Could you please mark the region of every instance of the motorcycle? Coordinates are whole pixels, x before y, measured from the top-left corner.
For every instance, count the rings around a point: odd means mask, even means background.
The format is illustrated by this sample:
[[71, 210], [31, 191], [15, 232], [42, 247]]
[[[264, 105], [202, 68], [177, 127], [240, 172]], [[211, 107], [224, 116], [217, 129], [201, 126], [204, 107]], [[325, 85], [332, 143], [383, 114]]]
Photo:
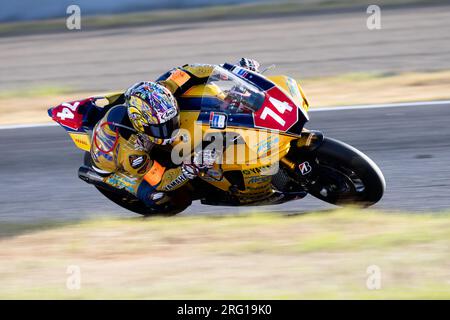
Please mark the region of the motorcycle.
[[[300, 199], [309, 194], [321, 200], [338, 206], [353, 205], [367, 207], [376, 203], [382, 198], [385, 188], [385, 180], [380, 169], [368, 156], [346, 143], [324, 136], [321, 132], [304, 128], [308, 120], [308, 102], [299, 84], [292, 78], [283, 75], [267, 77], [260, 73], [253, 72], [230, 64], [215, 67], [206, 83], [193, 86], [178, 99], [180, 110], [180, 138], [176, 140], [169, 150], [161, 150], [161, 154], [167, 153], [179, 155], [181, 150], [190, 155], [196, 150], [211, 147], [220, 148], [221, 161], [217, 161], [213, 167], [201, 172], [199, 176], [177, 191], [173, 191], [177, 196], [186, 195], [193, 201], [199, 200], [202, 204], [220, 206], [250, 206], [279, 204]], [[49, 116], [66, 130], [77, 147], [85, 152], [84, 161], [78, 172], [80, 178], [93, 185], [107, 198], [128, 210], [144, 215], [155, 215], [160, 213], [147, 207], [133, 195], [125, 190], [113, 188], [103, 182], [102, 178], [92, 169], [89, 151], [92, 143], [92, 132], [95, 125], [110, 108], [119, 102], [121, 94], [91, 98], [61, 104], [48, 110]], [[100, 107], [100, 100], [107, 100], [104, 107]], [[169, 213], [174, 214], [182, 211], [184, 207]]]

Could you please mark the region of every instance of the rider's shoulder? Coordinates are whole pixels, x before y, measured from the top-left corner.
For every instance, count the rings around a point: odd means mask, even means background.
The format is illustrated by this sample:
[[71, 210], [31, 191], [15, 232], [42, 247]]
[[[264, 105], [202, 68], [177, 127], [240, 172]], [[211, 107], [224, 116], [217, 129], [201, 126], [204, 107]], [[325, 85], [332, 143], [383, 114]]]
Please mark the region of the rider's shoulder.
[[118, 105], [111, 108], [106, 115], [106, 120], [109, 122], [114, 122], [119, 123], [123, 122], [127, 115], [127, 107], [124, 105]]
[[181, 69], [187, 72], [196, 77], [201, 78], [209, 77], [213, 71], [215, 67], [215, 65], [211, 64], [203, 64], [195, 63], [193, 64], [187, 64], [182, 66]]
[[126, 105], [118, 105], [113, 107], [108, 111], [103, 119], [103, 122], [107, 122], [110, 129], [114, 131], [118, 129], [120, 135], [127, 140], [128, 140], [134, 131], [132, 128], [132, 125], [128, 115], [128, 111]]
[[171, 78], [179, 79], [185, 81], [192, 77], [201, 78], [209, 77], [212, 72], [217, 65], [209, 64], [191, 63], [193, 64], [186, 64], [182, 66], [176, 67], [171, 69], [156, 79], [156, 82], [163, 82], [169, 80], [174, 80]]

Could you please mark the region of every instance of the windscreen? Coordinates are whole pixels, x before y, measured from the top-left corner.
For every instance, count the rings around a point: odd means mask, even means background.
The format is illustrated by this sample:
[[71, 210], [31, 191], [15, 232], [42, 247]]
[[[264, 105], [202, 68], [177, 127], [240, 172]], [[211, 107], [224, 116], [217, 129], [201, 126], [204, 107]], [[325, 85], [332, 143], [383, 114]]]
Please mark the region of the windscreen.
[[217, 66], [209, 77], [202, 96], [202, 111], [218, 111], [230, 114], [250, 114], [259, 110], [264, 102], [265, 97], [265, 93], [250, 83], [240, 78], [234, 74], [218, 66]]

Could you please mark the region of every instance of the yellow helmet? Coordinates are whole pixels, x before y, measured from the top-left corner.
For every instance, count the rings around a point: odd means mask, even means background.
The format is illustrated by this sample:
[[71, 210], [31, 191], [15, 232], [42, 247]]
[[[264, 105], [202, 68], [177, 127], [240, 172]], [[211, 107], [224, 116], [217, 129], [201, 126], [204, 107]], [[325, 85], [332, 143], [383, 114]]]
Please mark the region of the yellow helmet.
[[135, 130], [148, 136], [151, 142], [158, 144], [168, 144], [172, 143], [175, 137], [172, 133], [179, 128], [179, 109], [176, 100], [170, 91], [162, 85], [152, 82], [141, 82], [135, 84], [126, 91], [125, 96], [126, 104], [130, 120]]

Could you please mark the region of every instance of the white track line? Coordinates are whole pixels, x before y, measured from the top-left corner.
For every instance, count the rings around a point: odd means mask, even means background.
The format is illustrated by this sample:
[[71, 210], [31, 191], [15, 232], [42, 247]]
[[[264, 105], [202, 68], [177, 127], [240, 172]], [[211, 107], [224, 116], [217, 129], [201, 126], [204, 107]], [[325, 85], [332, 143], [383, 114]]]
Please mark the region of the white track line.
[[8, 125], [4, 125], [0, 126], [0, 130], [15, 129], [28, 128], [47, 127], [55, 126], [58, 124], [55, 122], [50, 122], [48, 123], [36, 123], [24, 124]]
[[309, 112], [339, 111], [358, 109], [373, 109], [386, 108], [409, 107], [416, 107], [437, 106], [450, 105], [450, 100], [442, 100], [440, 101], [419, 102], [401, 103], [382, 104], [364, 105], [341, 106], [331, 107], [320, 107], [316, 109], [309, 110]]
[[[450, 105], [450, 100], [443, 100], [439, 101], [420, 102], [398, 103], [384, 104], [362, 105], [345, 106], [327, 107], [322, 107], [315, 109], [309, 110], [309, 113], [320, 112], [336, 111], [374, 109], [387, 108], [410, 107], [416, 107], [437, 106]], [[54, 126], [58, 125], [54, 122], [49, 123], [37, 123], [10, 125], [6, 125], [0, 126], [0, 130], [15, 129], [27, 128], [48, 127]]]

